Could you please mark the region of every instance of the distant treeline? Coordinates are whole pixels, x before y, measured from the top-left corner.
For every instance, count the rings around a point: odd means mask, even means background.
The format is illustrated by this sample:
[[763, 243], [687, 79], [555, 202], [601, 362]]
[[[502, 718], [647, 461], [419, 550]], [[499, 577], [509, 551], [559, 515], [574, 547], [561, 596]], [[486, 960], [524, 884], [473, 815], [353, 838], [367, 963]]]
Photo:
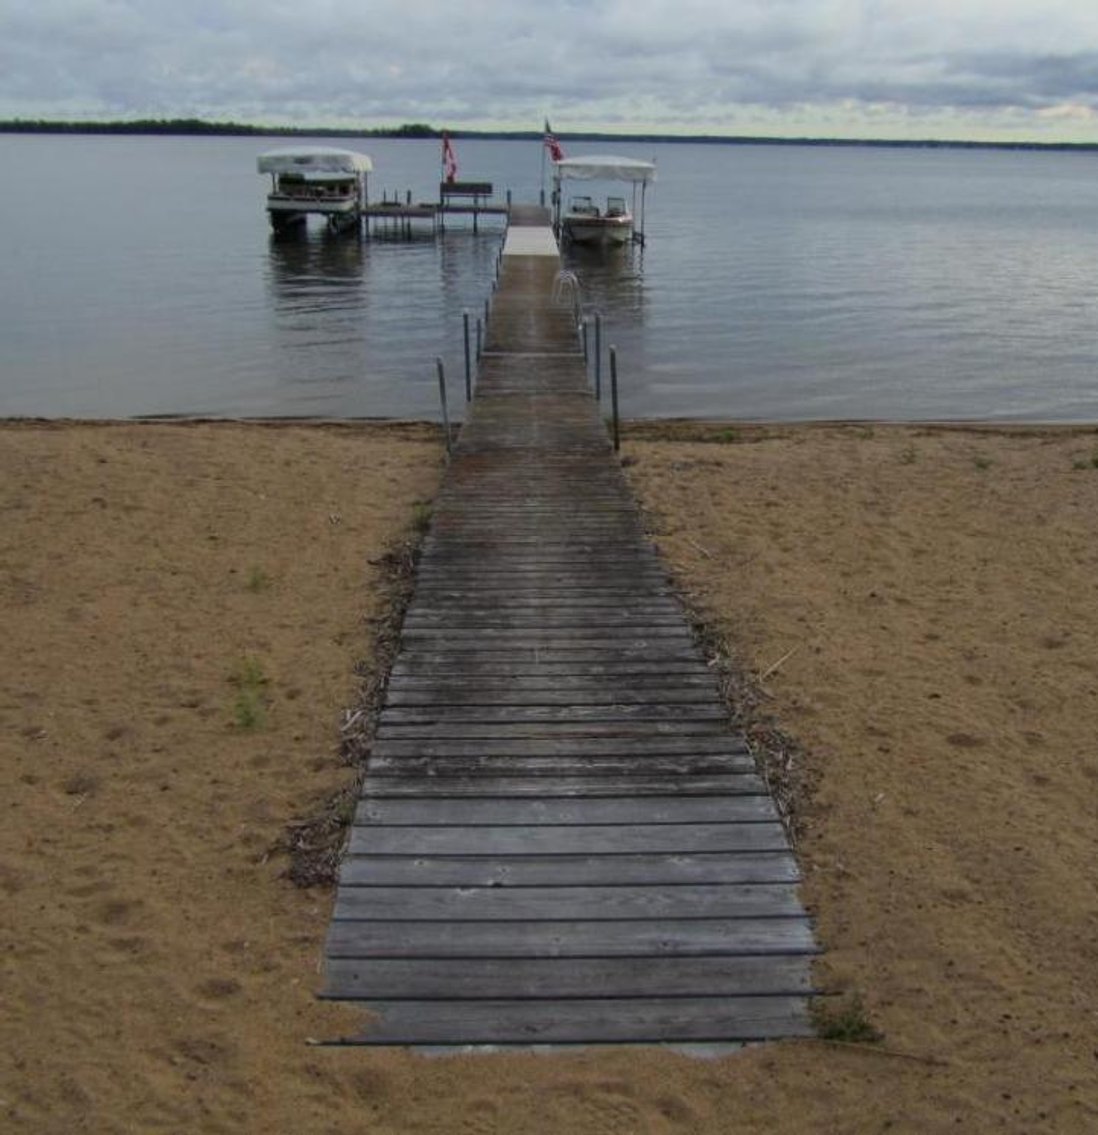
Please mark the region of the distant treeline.
[[0, 120], [0, 132], [18, 133], [156, 135], [272, 136], [433, 138], [442, 133], [425, 124], [405, 124], [400, 126], [374, 129], [346, 129], [269, 126], [231, 122], [213, 122], [190, 118], [175, 119], [141, 119], [97, 122], [83, 121], [29, 120]]
[[[442, 130], [423, 123], [409, 123], [394, 127], [349, 128], [270, 126], [229, 122], [213, 122], [191, 118], [110, 121], [0, 120], [0, 133], [127, 135], [169, 135], [317, 137], [350, 138], [441, 138]], [[905, 140], [725, 135], [631, 134], [596, 132], [568, 132], [556, 135], [563, 142], [681, 143], [723, 145], [756, 145], [965, 149], [1087, 151], [1098, 151], [1098, 143], [970, 141], [925, 139]], [[454, 129], [448, 132], [455, 139], [539, 141], [543, 136], [541, 131], [482, 131]]]

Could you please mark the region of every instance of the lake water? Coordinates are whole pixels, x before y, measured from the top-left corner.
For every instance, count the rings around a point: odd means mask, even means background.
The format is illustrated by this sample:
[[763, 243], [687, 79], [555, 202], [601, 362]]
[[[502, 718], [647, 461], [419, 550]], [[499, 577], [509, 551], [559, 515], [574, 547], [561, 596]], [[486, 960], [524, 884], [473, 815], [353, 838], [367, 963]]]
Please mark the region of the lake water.
[[[608, 257], [573, 257], [587, 307], [602, 310], [607, 341], [618, 345], [625, 415], [785, 419], [858, 418], [1098, 421], [1098, 154], [685, 145], [566, 146], [569, 154], [615, 150], [658, 161], [660, 179], [648, 194], [647, 247]], [[437, 414], [435, 355], [446, 358], [456, 397], [460, 388], [463, 309], [479, 309], [490, 289], [501, 232], [495, 221], [411, 240], [331, 237], [318, 226], [299, 239], [271, 239], [263, 206], [268, 180], [255, 173], [255, 155], [279, 139], [0, 136], [0, 248], [0, 416], [120, 417], [142, 415], [419, 417]], [[542, 153], [537, 143], [458, 141], [460, 177], [490, 180], [519, 200], [538, 199]], [[437, 143], [393, 140], [326, 141], [368, 151], [376, 163], [370, 191], [433, 197], [439, 174]]]

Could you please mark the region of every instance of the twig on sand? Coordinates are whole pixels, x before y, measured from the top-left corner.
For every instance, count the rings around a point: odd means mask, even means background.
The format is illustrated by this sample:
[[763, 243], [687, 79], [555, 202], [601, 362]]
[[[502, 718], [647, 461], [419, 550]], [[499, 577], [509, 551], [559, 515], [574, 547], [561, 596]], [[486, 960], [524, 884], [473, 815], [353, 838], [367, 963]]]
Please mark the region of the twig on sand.
[[936, 1067], [951, 1067], [951, 1062], [945, 1058], [912, 1053], [879, 1045], [818, 1037], [807, 1037], [799, 1039], [794, 1043], [824, 1045], [837, 1048], [854, 1050], [892, 1058], [901, 1059]]
[[774, 673], [791, 657], [800, 649], [800, 644], [797, 644], [762, 673], [759, 678], [759, 682], [763, 682]]
[[707, 558], [712, 559], [713, 557], [712, 553], [688, 536], [685, 538], [687, 542], [704, 556]]

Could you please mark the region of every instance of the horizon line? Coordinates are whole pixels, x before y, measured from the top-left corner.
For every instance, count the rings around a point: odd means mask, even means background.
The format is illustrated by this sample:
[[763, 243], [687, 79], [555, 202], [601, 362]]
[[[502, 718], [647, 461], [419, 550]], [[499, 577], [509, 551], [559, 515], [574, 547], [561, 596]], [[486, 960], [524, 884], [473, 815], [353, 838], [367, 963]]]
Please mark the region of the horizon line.
[[[230, 120], [221, 121], [189, 117], [157, 118], [142, 117], [126, 119], [40, 119], [20, 118], [0, 119], [0, 133], [58, 133], [81, 134], [116, 133], [169, 135], [258, 136], [370, 137], [400, 139], [440, 139], [444, 129], [453, 139], [536, 141], [544, 138], [543, 130], [470, 129], [431, 126], [423, 123], [405, 123], [399, 126], [370, 127], [274, 126]], [[915, 148], [1066, 150], [1098, 151], [1098, 142], [924, 138], [909, 139], [892, 137], [864, 138], [854, 136], [676, 133], [657, 131], [628, 132], [591, 130], [553, 132], [562, 141], [610, 141], [685, 144], [853, 146]]]

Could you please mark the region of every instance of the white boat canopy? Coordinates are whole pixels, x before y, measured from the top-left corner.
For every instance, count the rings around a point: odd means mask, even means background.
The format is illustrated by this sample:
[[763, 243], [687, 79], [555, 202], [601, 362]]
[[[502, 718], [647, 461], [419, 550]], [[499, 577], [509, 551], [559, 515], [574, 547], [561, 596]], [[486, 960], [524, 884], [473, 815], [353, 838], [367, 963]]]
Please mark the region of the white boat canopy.
[[656, 179], [656, 163], [612, 155], [584, 155], [553, 162], [554, 178], [559, 181], [566, 179], [587, 180], [604, 179], [648, 184]]
[[356, 175], [372, 171], [372, 161], [368, 155], [350, 150], [314, 147], [298, 148], [273, 149], [258, 156], [257, 162], [258, 172], [276, 175], [291, 173], [310, 174], [337, 174]]

